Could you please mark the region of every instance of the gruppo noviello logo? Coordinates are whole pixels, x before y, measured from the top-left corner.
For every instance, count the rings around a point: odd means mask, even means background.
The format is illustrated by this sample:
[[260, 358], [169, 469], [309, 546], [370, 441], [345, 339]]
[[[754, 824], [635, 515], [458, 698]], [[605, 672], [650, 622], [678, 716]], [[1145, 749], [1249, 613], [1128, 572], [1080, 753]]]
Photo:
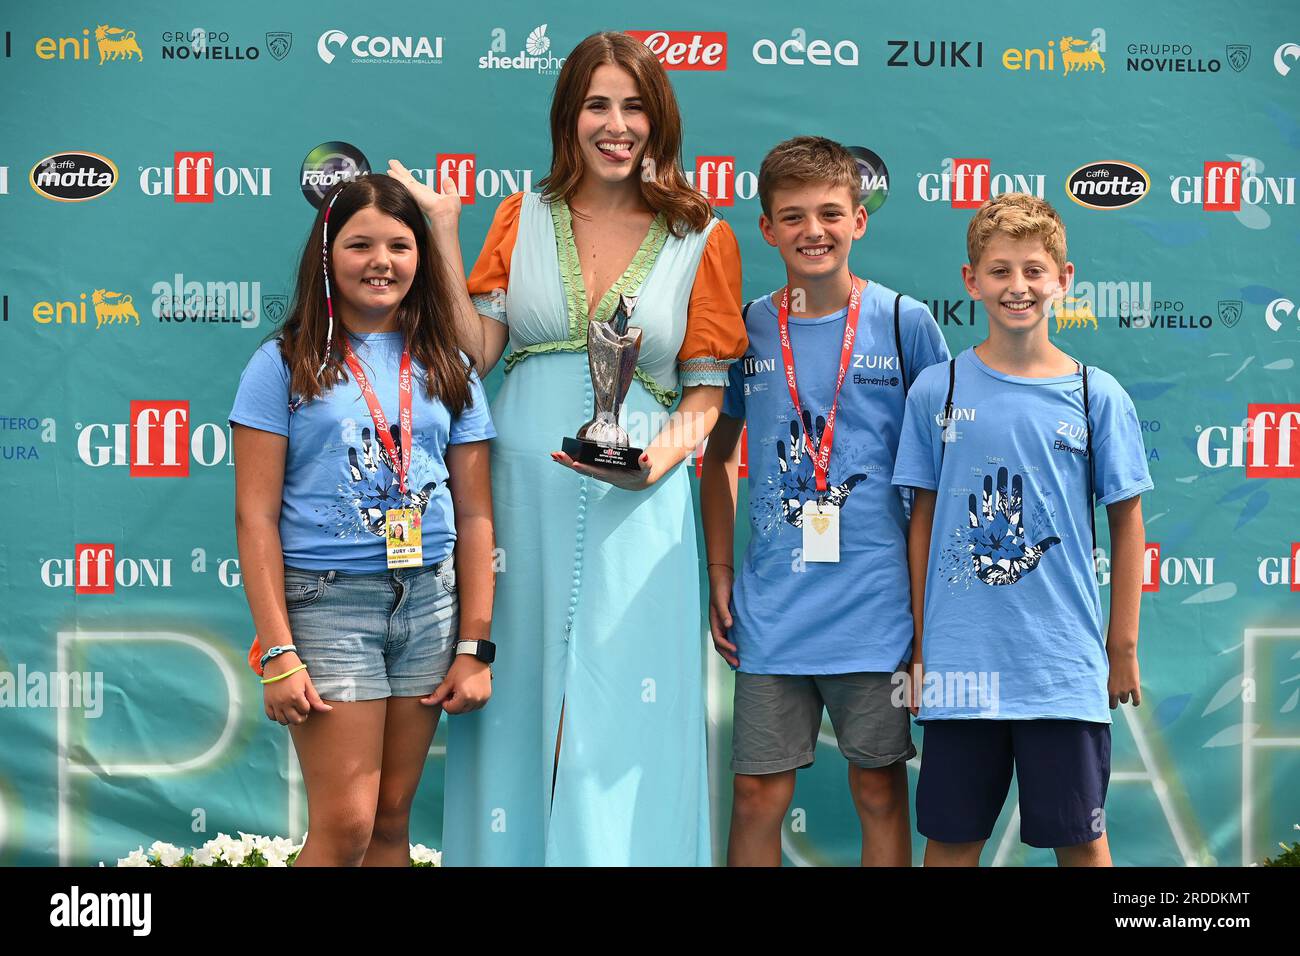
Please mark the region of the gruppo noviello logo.
[[1063, 76], [1078, 73], [1105, 72], [1106, 30], [1095, 27], [1085, 39], [1065, 33], [1057, 39], [1048, 40], [1045, 46], [1006, 49], [1001, 58], [1001, 65], [1008, 70], [1018, 72], [1059, 72]]
[[[111, 61], [143, 61], [143, 55], [134, 30], [128, 30], [108, 24], [99, 24], [92, 30], [99, 66]], [[81, 36], [47, 36], [36, 39], [35, 54], [41, 60], [59, 60], [89, 61], [92, 55], [90, 47], [92, 32], [90, 28], [84, 28]]]
[[29, 182], [34, 191], [48, 199], [64, 202], [81, 202], [100, 197], [113, 189], [118, 179], [118, 168], [112, 160], [97, 153], [81, 151], [68, 151], [47, 156], [36, 163], [29, 174]]

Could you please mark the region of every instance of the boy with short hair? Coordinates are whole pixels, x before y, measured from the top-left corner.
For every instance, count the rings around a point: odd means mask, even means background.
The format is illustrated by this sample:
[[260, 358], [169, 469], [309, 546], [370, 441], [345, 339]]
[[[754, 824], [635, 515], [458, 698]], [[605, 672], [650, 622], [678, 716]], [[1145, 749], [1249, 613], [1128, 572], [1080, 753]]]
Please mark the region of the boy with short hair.
[[[926, 306], [849, 272], [849, 252], [868, 224], [857, 163], [845, 147], [821, 137], [799, 137], [776, 146], [763, 161], [759, 176], [762, 234], [785, 261], [786, 286], [745, 306], [749, 351], [732, 368], [721, 417], [705, 450], [701, 495], [711, 590], [710, 623], [716, 649], [736, 671], [733, 744], [734, 798], [728, 861], [732, 865], [780, 865], [782, 821], [794, 791], [796, 769], [812, 765], [824, 706], [849, 767], [850, 791], [863, 828], [863, 864], [910, 865], [911, 846], [905, 762], [914, 755], [906, 706], [891, 696], [893, 676], [909, 655], [913, 634], [907, 587], [905, 516], [900, 495], [890, 484], [907, 388], [920, 371], [950, 354]], [[738, 441], [748, 423], [751, 538], [739, 578], [733, 574]]]
[[[913, 651], [913, 712], [924, 725], [924, 750], [917, 792], [918, 830], [928, 838], [925, 865], [975, 865], [1007, 796], [1013, 765], [1018, 784], [1022, 841], [1054, 849], [1060, 865], [1110, 865], [1104, 813], [1110, 758], [1110, 711], [1121, 702], [1141, 702], [1136, 651], [1144, 538], [1139, 495], [1153, 488], [1134, 404], [1115, 379], [1100, 369], [1083, 367], [1048, 340], [1048, 317], [1073, 280], [1063, 223], [1049, 203], [1017, 192], [992, 199], [978, 210], [967, 229], [968, 263], [961, 268], [968, 294], [984, 302], [990, 331], [985, 341], [919, 376], [910, 394], [892, 483], [916, 489], [909, 541], [916, 639]], [[1112, 550], [1110, 625], [1106, 639], [1095, 573], [1094, 500], [1108, 508]]]

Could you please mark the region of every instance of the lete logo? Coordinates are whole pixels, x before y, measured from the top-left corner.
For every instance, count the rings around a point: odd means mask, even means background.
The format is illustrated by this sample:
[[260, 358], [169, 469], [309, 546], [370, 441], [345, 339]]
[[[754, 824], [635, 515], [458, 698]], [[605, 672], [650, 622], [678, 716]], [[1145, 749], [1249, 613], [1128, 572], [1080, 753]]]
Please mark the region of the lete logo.
[[1288, 75], [1292, 68], [1292, 64], [1287, 62], [1288, 57], [1293, 60], [1300, 59], [1300, 44], [1289, 42], [1278, 47], [1274, 56], [1274, 65], [1277, 72], [1284, 77]]

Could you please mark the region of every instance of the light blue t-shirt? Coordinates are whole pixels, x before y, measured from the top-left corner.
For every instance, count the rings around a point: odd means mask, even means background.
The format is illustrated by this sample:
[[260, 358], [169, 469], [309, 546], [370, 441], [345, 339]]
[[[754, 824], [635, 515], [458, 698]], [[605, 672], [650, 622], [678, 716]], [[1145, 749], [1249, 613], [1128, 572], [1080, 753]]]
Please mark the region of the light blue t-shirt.
[[[403, 505], [397, 482], [361, 391], [351, 377], [291, 412], [290, 375], [275, 339], [258, 348], [243, 371], [229, 421], [288, 437], [280, 523], [280, 533], [285, 565], [303, 569], [366, 573], [386, 570], [385, 511]], [[414, 447], [406, 486], [414, 506], [422, 512], [423, 564], [433, 564], [451, 555], [457, 534], [444, 454], [448, 445], [495, 438], [483, 386], [471, 371], [471, 403], [455, 418], [439, 400], [429, 401], [423, 388], [427, 379], [424, 367], [412, 358]], [[352, 346], [371, 380], [378, 400], [389, 420], [395, 447], [401, 447], [397, 382], [403, 345], [400, 331], [352, 336]]]
[[[1081, 374], [1033, 379], [1007, 375], [988, 367], [970, 348], [956, 357], [951, 440], [943, 441], [943, 412], [949, 384], [947, 363], [927, 369], [910, 391], [893, 484], [937, 491], [924, 608], [923, 655], [926, 674], [919, 718], [1075, 719], [1109, 724], [1108, 669], [1089, 518], [1087, 437]], [[1152, 489], [1137, 413], [1129, 397], [1111, 374], [1090, 367], [1087, 374], [1094, 491], [1098, 505], [1109, 505]]]
[[[777, 325], [777, 308], [769, 295], [750, 304], [745, 322], [750, 343], [744, 358], [731, 366], [723, 413], [747, 421], [751, 540], [733, 590], [731, 639], [737, 644], [741, 672], [811, 675], [890, 671], [909, 656], [912, 636], [904, 515], [900, 494], [889, 484], [904, 411], [904, 390], [894, 335], [894, 292], [871, 281], [864, 290], [852, 362], [841, 388], [828, 476], [832, 500], [840, 503], [840, 562], [801, 562], [803, 504], [818, 497], [813, 469], [785, 377]], [[819, 446], [823, 420], [834, 394], [848, 308], [820, 318], [790, 318], [790, 333], [799, 397], [813, 424], [813, 447]], [[923, 304], [904, 296], [900, 306], [900, 329], [906, 377], [910, 383], [927, 366], [948, 358], [948, 350], [933, 318]]]

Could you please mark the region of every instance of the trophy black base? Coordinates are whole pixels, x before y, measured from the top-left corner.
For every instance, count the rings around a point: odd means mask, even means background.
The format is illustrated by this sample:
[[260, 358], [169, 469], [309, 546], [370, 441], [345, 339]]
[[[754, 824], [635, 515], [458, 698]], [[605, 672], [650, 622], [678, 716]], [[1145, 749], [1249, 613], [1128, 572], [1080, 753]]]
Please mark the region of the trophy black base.
[[637, 448], [604, 445], [584, 439], [565, 437], [562, 442], [562, 450], [575, 461], [589, 465], [635, 471], [640, 469], [639, 460], [644, 452]]

